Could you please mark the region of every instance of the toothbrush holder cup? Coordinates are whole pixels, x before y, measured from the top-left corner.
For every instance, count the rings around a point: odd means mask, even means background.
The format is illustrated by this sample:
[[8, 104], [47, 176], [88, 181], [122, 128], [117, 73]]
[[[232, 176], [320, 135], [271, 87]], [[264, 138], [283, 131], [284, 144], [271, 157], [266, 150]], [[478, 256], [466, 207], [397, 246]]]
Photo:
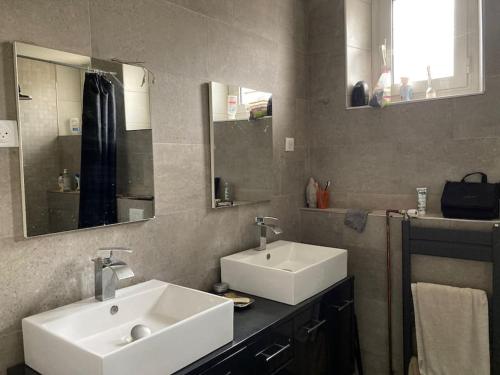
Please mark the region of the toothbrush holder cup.
[[329, 208], [329, 192], [328, 190], [324, 190], [320, 188], [317, 192], [317, 208], [321, 209], [325, 209]]

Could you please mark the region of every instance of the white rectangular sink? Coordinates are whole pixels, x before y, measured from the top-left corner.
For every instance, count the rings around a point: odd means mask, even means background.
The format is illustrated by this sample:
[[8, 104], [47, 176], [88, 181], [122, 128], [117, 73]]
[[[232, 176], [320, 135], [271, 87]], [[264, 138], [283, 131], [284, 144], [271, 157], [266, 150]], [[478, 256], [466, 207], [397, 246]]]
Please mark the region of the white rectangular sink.
[[228, 283], [231, 289], [288, 304], [295, 305], [329, 287], [347, 276], [347, 250], [283, 241], [278, 241], [267, 245], [267, 249], [263, 251], [252, 249], [221, 258], [221, 267], [222, 281]]
[[[26, 364], [44, 375], [161, 375], [170, 374], [184, 367], [233, 340], [233, 302], [224, 298], [199, 291], [155, 280], [118, 290], [115, 299], [101, 302], [91, 298], [50, 311], [26, 318], [22, 322]], [[140, 323], [150, 329], [151, 334], [135, 341], [131, 341], [131, 329]]]

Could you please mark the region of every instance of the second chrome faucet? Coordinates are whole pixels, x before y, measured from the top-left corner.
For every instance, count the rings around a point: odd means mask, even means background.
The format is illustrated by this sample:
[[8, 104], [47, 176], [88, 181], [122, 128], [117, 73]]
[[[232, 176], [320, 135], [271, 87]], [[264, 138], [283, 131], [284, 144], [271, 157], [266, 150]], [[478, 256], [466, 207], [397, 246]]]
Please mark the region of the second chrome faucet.
[[266, 220], [271, 220], [278, 221], [279, 219], [272, 217], [255, 217], [255, 225], [257, 225], [259, 230], [260, 240], [260, 244], [258, 250], [261, 251], [266, 250], [267, 242], [267, 229], [271, 230], [276, 236], [284, 232], [282, 229], [274, 224], [270, 224], [266, 223]]

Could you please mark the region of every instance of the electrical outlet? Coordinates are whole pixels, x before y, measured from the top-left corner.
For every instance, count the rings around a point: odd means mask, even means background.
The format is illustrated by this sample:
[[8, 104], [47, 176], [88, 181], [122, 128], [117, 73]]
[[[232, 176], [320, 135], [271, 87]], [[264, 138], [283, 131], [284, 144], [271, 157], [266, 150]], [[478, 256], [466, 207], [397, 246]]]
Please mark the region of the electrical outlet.
[[18, 141], [17, 122], [8, 120], [0, 120], [0, 147], [18, 147]]
[[293, 152], [294, 150], [294, 138], [288, 138], [287, 136], [285, 144], [285, 151], [288, 152]]

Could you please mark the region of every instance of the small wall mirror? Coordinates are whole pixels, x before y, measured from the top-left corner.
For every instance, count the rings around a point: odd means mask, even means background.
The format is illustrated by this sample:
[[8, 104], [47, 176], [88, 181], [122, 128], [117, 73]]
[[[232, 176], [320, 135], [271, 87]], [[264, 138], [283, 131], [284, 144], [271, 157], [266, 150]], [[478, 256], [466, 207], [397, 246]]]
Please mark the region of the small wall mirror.
[[26, 237], [149, 219], [154, 217], [154, 189], [152, 143], [149, 101], [149, 72], [142, 67], [101, 60], [23, 43], [14, 42], [18, 113], [23, 201], [24, 233]]
[[211, 147], [212, 197], [212, 208], [230, 207], [267, 201], [271, 200], [273, 181], [273, 137], [272, 114], [272, 94], [244, 87], [210, 82], [210, 125]]
[[361, 107], [365, 106], [382, 107], [389, 104], [476, 94], [484, 93], [483, 74], [482, 0], [379, 0], [375, 1], [357, 0], [345, 0], [347, 88], [347, 107]]

